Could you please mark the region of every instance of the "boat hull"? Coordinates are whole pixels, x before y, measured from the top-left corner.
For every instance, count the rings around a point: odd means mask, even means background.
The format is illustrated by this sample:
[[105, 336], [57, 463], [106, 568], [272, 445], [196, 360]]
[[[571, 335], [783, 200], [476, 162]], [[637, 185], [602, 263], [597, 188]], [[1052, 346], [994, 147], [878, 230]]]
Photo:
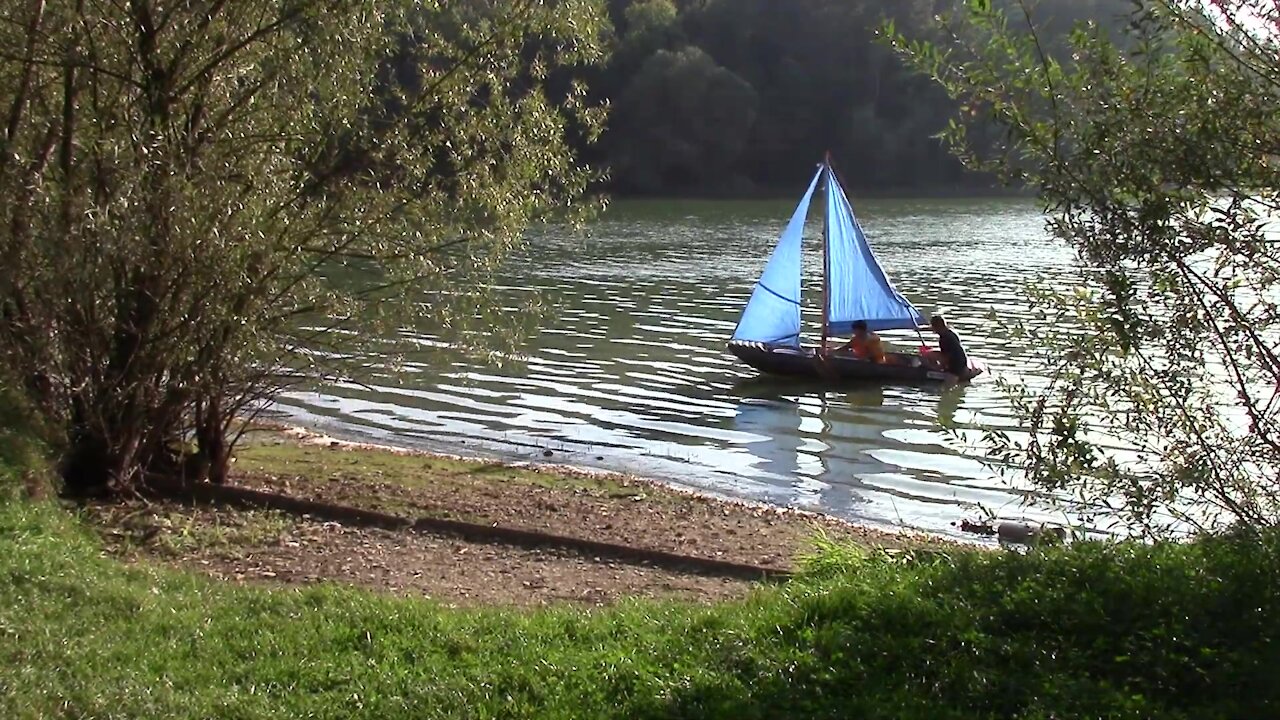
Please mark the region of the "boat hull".
[[737, 341], [729, 343], [729, 351], [748, 365], [763, 373], [781, 377], [838, 382], [868, 381], [902, 383], [943, 383], [956, 380], [967, 381], [981, 374], [984, 368], [971, 362], [969, 373], [961, 378], [923, 364], [917, 356], [899, 353], [889, 353], [890, 362], [875, 363], [835, 351], [820, 358], [814, 348], [798, 348]]

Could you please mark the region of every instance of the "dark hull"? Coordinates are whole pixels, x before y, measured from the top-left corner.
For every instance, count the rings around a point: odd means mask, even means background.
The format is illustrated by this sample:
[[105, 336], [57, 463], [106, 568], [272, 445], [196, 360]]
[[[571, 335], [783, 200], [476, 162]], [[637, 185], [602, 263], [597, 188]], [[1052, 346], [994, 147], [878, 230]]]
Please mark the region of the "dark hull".
[[[948, 373], [921, 364], [918, 357], [899, 353], [890, 353], [890, 363], [875, 363], [839, 353], [832, 353], [820, 359], [814, 349], [771, 346], [755, 343], [731, 342], [728, 349], [742, 361], [763, 373], [781, 377], [838, 382], [870, 381], [898, 383], [943, 383], [956, 378]], [[983, 372], [971, 363], [969, 374], [959, 380], [969, 380]]]

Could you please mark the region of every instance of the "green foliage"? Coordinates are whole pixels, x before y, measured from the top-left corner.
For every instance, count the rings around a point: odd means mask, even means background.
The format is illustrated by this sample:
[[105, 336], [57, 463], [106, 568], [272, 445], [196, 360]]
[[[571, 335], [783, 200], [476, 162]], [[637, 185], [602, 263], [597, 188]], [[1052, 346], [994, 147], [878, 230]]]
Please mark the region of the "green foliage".
[[929, 558], [869, 557], [780, 588], [762, 589], [743, 601], [710, 607], [640, 602], [602, 610], [451, 610], [427, 601], [388, 598], [336, 587], [277, 589], [232, 586], [144, 565], [124, 566], [101, 556], [94, 540], [72, 520], [47, 506], [0, 506], [0, 712], [13, 719], [58, 714], [123, 717], [607, 717], [878, 718], [1068, 717], [1216, 718], [1273, 716], [1278, 710], [1280, 536], [1209, 538], [1189, 545], [1085, 544], [1023, 553], [958, 552]]
[[756, 116], [758, 100], [750, 85], [735, 74], [719, 66], [697, 47], [674, 51], [660, 50], [649, 58], [617, 100], [615, 129], [629, 140], [613, 154], [613, 169], [641, 191], [656, 192], [665, 187], [696, 185], [707, 189], [725, 181], [726, 172], [743, 150]]
[[51, 434], [26, 401], [22, 394], [0, 382], [0, 503], [9, 502], [25, 491], [29, 492], [34, 489], [46, 490], [48, 481], [48, 436]]
[[833, 540], [824, 532], [819, 531], [813, 540], [813, 551], [798, 558], [800, 568], [804, 575], [811, 579], [824, 579], [855, 572], [871, 559], [873, 552], [867, 549]]
[[[611, 9], [621, 33], [618, 50], [594, 87], [599, 96], [617, 100], [599, 159], [609, 165], [613, 187], [622, 192], [743, 194], [761, 190], [790, 189], [803, 182], [808, 168], [829, 149], [855, 189], [968, 187], [981, 190], [991, 186], [991, 176], [966, 172], [934, 136], [943, 130], [956, 104], [931, 83], [911, 72], [875, 36], [883, 19], [916, 37], [937, 37], [936, 0], [714, 0], [674, 3], [669, 0], [612, 0]], [[1129, 0], [1042, 0], [1035, 13], [1051, 22], [1050, 36], [1064, 37], [1074, 18], [1096, 19], [1111, 27]], [[672, 97], [695, 97], [707, 73], [694, 70], [704, 64], [743, 86], [731, 96], [681, 104]], [[707, 58], [685, 64], [689, 72], [669, 73], [661, 84], [653, 81], [656, 56], [665, 53], [667, 67], [676, 55]], [[726, 122], [724, 138], [693, 131], [696, 124], [712, 125]], [[992, 126], [978, 119], [971, 123], [979, 134], [992, 133]]]
[[678, 11], [672, 0], [645, 0], [629, 5], [625, 11], [625, 34], [622, 46], [617, 54], [617, 62], [640, 61], [657, 51], [667, 48], [680, 41], [681, 30], [678, 20]]
[[[456, 347], [482, 352], [512, 341], [522, 314], [498, 311], [488, 282], [532, 222], [573, 220], [593, 172], [577, 160], [568, 143], [595, 139], [602, 119], [577, 78], [583, 67], [602, 59], [606, 23], [601, 3], [588, 0], [417, 3], [293, 0], [97, 3], [52, 1], [7, 3], [0, 11], [0, 113], [0, 257], [0, 366], [51, 417], [69, 427], [68, 481], [84, 486], [130, 486], [152, 471], [219, 477], [225, 468], [224, 436], [233, 417], [293, 383], [388, 359], [399, 347], [378, 339], [423, 326]], [[195, 458], [173, 457], [191, 439], [200, 450]]]
[[[953, 121], [947, 137], [973, 165], [1036, 185], [1053, 218], [1050, 228], [1078, 251], [1082, 265], [1079, 290], [1064, 293], [1032, 288], [1039, 319], [1032, 325], [1012, 325], [1007, 331], [1041, 351], [1045, 387], [1009, 387], [1027, 433], [992, 436], [997, 455], [1041, 488], [1110, 514], [1153, 535], [1234, 523], [1263, 528], [1280, 520], [1280, 364], [1274, 351], [1280, 312], [1276, 304], [1280, 270], [1272, 235], [1280, 185], [1275, 160], [1280, 142], [1274, 5], [1263, 2], [1226, 3], [1224, 16], [1198, 5], [1149, 0], [1135, 3], [1128, 34], [1121, 43], [1095, 26], [1081, 25], [1070, 35], [1065, 53], [1046, 46], [1033, 19], [976, 1], [950, 22], [952, 40], [939, 44], [895, 38], [900, 53], [973, 111], [988, 115], [1005, 131], [1002, 144], [976, 148], [965, 124]], [[1252, 11], [1265, 21], [1242, 24], [1230, 13]]]

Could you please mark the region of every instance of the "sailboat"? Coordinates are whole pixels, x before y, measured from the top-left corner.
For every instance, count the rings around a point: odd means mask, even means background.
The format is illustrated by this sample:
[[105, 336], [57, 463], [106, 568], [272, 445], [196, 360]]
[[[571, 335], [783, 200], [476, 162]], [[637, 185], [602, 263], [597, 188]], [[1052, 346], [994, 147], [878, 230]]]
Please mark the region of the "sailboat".
[[[854, 322], [864, 320], [871, 332], [899, 329], [919, 331], [926, 323], [922, 313], [894, 287], [875, 256], [828, 159], [821, 163], [777, 244], [744, 309], [728, 347], [737, 358], [763, 373], [821, 380], [876, 380], [894, 382], [944, 382], [957, 377], [938, 369], [918, 354], [890, 352], [879, 364], [827, 346], [829, 338], [850, 336]], [[816, 347], [801, 346], [801, 293], [802, 237], [811, 201], [821, 184], [825, 201], [823, 239], [824, 251], [821, 343]], [[982, 372], [982, 365], [970, 361], [969, 371], [958, 379], [967, 380]]]

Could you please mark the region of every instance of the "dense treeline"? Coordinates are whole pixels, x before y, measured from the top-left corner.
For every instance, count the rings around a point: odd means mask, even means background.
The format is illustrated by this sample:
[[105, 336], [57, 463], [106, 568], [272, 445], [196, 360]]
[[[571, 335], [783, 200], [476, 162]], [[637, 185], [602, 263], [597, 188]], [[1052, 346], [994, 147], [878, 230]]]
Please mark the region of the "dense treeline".
[[[748, 194], [794, 188], [828, 149], [851, 187], [857, 190], [975, 188], [991, 185], [988, 178], [967, 173], [934, 136], [955, 116], [955, 104], [931, 81], [905, 68], [875, 35], [886, 18], [912, 37], [935, 37], [941, 30], [936, 16], [955, 4], [955, 0], [609, 0], [617, 40], [613, 59], [593, 82], [593, 91], [613, 104], [610, 126], [592, 159], [610, 168], [613, 191], [624, 194]], [[1033, 11], [1042, 30], [1057, 34], [1085, 18], [1118, 28], [1132, 4], [1127, 0], [1040, 0]]]

